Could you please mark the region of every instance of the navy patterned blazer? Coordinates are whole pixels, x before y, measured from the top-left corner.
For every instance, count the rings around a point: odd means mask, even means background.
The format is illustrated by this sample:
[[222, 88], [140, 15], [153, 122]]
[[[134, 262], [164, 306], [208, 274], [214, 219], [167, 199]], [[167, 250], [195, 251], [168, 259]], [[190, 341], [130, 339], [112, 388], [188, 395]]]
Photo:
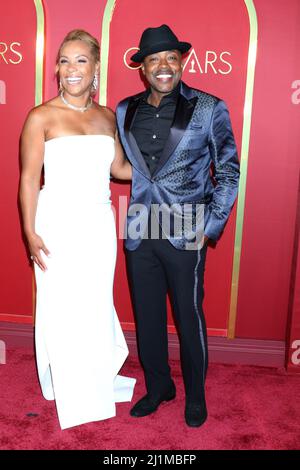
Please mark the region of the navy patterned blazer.
[[[228, 110], [225, 102], [212, 95], [192, 88], [181, 82], [179, 95], [174, 118], [169, 135], [155, 172], [151, 175], [134, 137], [130, 131], [142, 93], [125, 99], [117, 106], [116, 114], [120, 138], [126, 154], [133, 167], [131, 198], [127, 218], [125, 247], [130, 250], [135, 250], [143, 239], [136, 235], [137, 224], [146, 223], [151, 204], [163, 205], [170, 217], [171, 228], [182, 206], [190, 209], [193, 222], [192, 229], [196, 233], [202, 230], [210, 239], [217, 240], [223, 230], [238, 192], [239, 170], [239, 163]], [[167, 237], [176, 249], [185, 249], [190, 239], [184, 232], [180, 237], [171, 229]], [[204, 207], [201, 228], [195, 221], [195, 213], [197, 205]]]

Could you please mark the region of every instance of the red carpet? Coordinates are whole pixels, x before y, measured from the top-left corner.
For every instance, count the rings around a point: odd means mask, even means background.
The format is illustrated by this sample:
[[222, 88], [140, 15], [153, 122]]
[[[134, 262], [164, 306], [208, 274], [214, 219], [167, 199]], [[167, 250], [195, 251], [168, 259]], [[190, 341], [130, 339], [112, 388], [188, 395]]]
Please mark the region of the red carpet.
[[[300, 449], [300, 406], [299, 402], [300, 376], [288, 376], [284, 370], [248, 366], [210, 364], [207, 382], [208, 421], [200, 428], [189, 428], [185, 425], [183, 417], [184, 399], [182, 379], [179, 363], [172, 360], [171, 366], [178, 393], [175, 401], [162, 405], [156, 413], [148, 417], [137, 419], [131, 418], [128, 413], [131, 405], [127, 403], [117, 404], [117, 417], [109, 420], [84, 425], [63, 431], [59, 427], [54, 403], [45, 401], [41, 395], [37, 379], [34, 360], [31, 350], [22, 350], [7, 351], [7, 365], [0, 365], [0, 449], [71, 449], [136, 450], [141, 449], [154, 450], [237, 449]], [[122, 372], [138, 379], [134, 397], [135, 402], [144, 392], [144, 388], [141, 370], [137, 359], [133, 358], [128, 360]]]

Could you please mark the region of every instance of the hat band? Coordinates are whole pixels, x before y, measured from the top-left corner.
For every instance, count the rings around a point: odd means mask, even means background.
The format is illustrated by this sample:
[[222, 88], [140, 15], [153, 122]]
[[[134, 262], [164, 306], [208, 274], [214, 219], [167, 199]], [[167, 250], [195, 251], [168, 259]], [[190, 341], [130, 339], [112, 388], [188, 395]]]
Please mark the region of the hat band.
[[191, 46], [189, 43], [181, 42], [175, 40], [173, 41], [165, 41], [159, 42], [155, 44], [150, 45], [146, 45], [130, 58], [133, 60], [137, 60], [140, 61], [147, 56], [158, 52], [172, 50], [178, 50], [181, 52], [186, 52]]

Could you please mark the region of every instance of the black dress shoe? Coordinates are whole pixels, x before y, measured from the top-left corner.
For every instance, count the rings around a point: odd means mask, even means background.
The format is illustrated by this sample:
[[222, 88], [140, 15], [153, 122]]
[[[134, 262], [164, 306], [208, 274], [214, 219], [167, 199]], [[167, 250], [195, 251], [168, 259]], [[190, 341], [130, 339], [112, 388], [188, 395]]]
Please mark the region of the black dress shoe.
[[200, 426], [206, 421], [207, 417], [207, 410], [205, 402], [204, 402], [200, 404], [192, 403], [187, 403], [185, 409], [185, 420], [187, 425], [191, 427], [198, 427]]
[[173, 400], [176, 396], [176, 392], [175, 385], [173, 384], [167, 392], [156, 399], [150, 397], [148, 394], [146, 395], [136, 403], [130, 411], [130, 415], [134, 417], [143, 417], [148, 415], [156, 411], [160, 404], [165, 401], [169, 401]]

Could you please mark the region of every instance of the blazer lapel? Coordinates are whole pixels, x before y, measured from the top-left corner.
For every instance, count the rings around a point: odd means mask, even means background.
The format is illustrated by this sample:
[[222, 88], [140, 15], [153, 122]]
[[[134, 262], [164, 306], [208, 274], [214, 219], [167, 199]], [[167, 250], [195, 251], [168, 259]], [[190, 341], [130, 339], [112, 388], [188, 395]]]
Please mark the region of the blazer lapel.
[[136, 97], [131, 99], [129, 102], [125, 117], [124, 126], [124, 133], [132, 154], [136, 161], [139, 167], [142, 169], [145, 176], [150, 177], [150, 173], [143, 156], [137, 144], [136, 140], [130, 130], [135, 117], [140, 99], [142, 95], [142, 93]]
[[152, 176], [157, 174], [165, 164], [172, 154], [182, 138], [185, 131], [189, 123], [193, 113], [197, 99], [197, 96], [190, 99], [185, 98], [181, 93], [179, 95], [174, 118], [173, 123], [170, 130], [169, 136], [167, 140], [160, 159], [156, 169]]

